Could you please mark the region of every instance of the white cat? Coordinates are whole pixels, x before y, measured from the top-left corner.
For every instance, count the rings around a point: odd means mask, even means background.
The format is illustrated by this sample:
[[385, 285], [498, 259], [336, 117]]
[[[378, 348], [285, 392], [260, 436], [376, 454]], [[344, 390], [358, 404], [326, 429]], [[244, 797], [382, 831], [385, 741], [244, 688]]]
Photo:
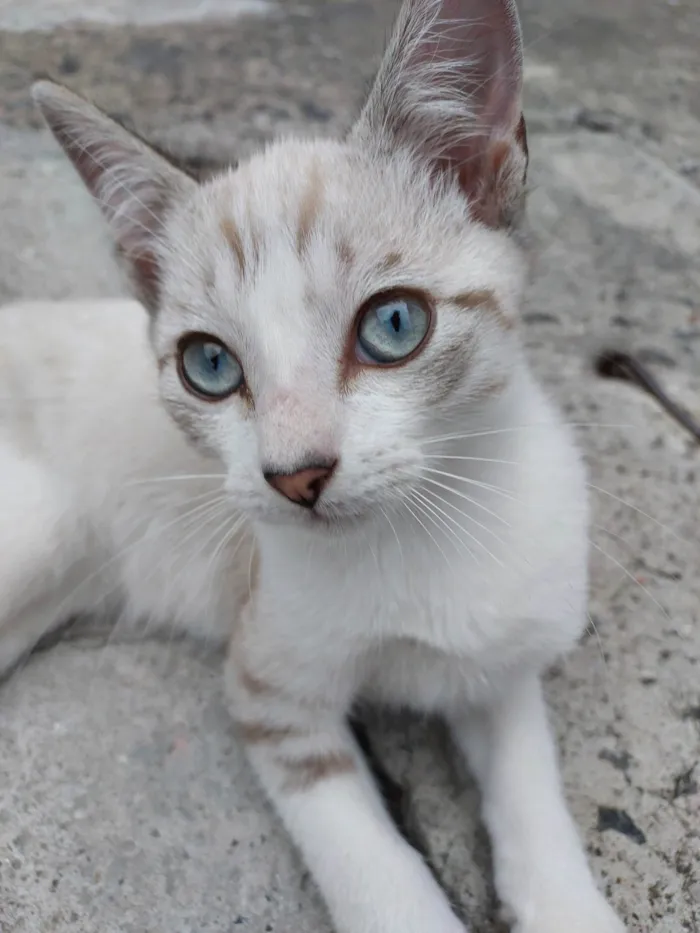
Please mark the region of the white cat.
[[585, 620], [587, 543], [584, 471], [569, 434], [527, 368], [517, 326], [523, 263], [510, 232], [523, 202], [527, 152], [521, 108], [521, 39], [513, 0], [407, 0], [365, 111], [348, 137], [340, 141], [285, 141], [201, 186], [81, 99], [50, 83], [37, 84], [34, 95], [49, 125], [101, 206], [130, 265], [140, 302], [16, 306], [3, 311], [0, 467], [4, 545], [0, 571], [0, 666], [6, 669], [62, 618], [113, 602], [127, 617], [230, 639], [228, 682], [234, 715], [254, 768], [321, 888], [336, 927], [341, 933], [465, 933], [421, 857], [396, 833], [346, 725], [346, 714], [358, 696], [444, 714], [482, 789], [484, 818], [492, 839], [498, 893], [516, 933], [620, 933], [623, 927], [596, 888], [562, 793], [539, 677], [542, 668], [577, 641]]

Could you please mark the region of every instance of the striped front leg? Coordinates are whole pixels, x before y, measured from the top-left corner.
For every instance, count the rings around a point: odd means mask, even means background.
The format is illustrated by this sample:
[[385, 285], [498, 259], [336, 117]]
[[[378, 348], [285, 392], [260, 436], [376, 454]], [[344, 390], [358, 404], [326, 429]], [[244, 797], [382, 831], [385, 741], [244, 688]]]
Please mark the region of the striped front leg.
[[239, 734], [256, 773], [304, 858], [323, 895], [338, 933], [465, 933], [465, 929], [452, 912], [446, 898], [418, 853], [400, 836], [388, 814], [362, 756], [345, 721], [346, 709], [329, 701], [291, 696], [233, 657], [229, 667], [228, 685]]

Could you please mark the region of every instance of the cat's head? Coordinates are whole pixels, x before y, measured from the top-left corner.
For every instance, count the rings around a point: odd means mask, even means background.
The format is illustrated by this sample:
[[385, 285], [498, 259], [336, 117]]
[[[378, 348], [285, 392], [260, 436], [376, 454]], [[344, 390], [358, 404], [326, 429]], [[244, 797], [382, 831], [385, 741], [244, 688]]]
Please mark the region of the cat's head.
[[228, 487], [237, 504], [262, 520], [317, 522], [370, 515], [399, 503], [416, 486], [427, 444], [441, 433], [468, 427], [470, 414], [495, 404], [506, 388], [518, 351], [514, 328], [521, 282], [521, 261], [509, 233], [523, 199], [527, 152], [521, 105], [521, 40], [514, 0], [406, 0], [368, 102], [352, 132], [342, 141], [280, 141], [231, 171], [200, 184], [74, 94], [44, 81], [35, 86], [35, 97], [51, 129], [106, 214], [118, 246], [129, 261], [137, 293], [148, 310], [165, 406], [196, 445], [221, 457], [229, 473]]

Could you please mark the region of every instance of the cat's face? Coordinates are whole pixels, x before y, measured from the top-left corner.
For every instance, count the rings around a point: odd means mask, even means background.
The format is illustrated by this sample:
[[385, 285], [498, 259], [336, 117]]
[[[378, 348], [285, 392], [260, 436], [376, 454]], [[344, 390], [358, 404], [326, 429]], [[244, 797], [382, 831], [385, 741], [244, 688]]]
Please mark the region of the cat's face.
[[222, 458], [228, 473], [228, 488], [237, 505], [262, 520], [309, 522], [321, 526], [377, 514], [392, 508], [415, 488], [431, 442], [439, 435], [468, 428], [470, 415], [495, 405], [506, 390], [518, 350], [514, 332], [522, 265], [507, 232], [521, 201], [527, 157], [520, 103], [520, 44], [517, 17], [512, 0], [407, 0], [368, 104], [353, 132], [345, 141], [281, 142], [227, 174], [200, 186], [73, 94], [44, 83], [34, 92], [53, 131], [104, 209], [120, 247], [130, 258], [139, 295], [152, 313], [152, 333], [165, 405], [194, 443]]
[[[452, 429], [473, 410], [492, 404], [506, 388], [513, 357], [513, 327], [519, 287], [519, 259], [506, 236], [469, 220], [466, 200], [455, 186], [437, 187], [429, 173], [405, 158], [381, 157], [355, 142], [281, 143], [228, 175], [193, 191], [166, 225], [163, 287], [153, 329], [163, 396], [172, 415], [195, 442], [217, 453], [227, 466], [228, 487], [237, 504], [264, 519], [314, 520], [373, 514], [400, 501], [414, 485], [426, 451], [425, 442]], [[313, 511], [291, 503], [266, 476], [333, 468]]]

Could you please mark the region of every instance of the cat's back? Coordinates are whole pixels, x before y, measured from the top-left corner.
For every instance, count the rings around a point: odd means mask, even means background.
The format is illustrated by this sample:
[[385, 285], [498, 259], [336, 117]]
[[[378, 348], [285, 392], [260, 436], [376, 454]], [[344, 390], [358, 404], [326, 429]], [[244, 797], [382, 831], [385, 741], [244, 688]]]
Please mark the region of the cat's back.
[[139, 304], [131, 300], [115, 299], [94, 301], [23, 301], [0, 306], [0, 384], [5, 394], [9, 393], [17, 400], [34, 398], [38, 402], [49, 394], [55, 403], [71, 397], [77, 388], [86, 389], [91, 383], [98, 391], [103, 378], [112, 378], [129, 369], [139, 369], [142, 377], [148, 358], [146, 323], [145, 313]]
[[105, 468], [119, 464], [125, 445], [135, 452], [141, 447], [139, 440], [160, 434], [171, 442], [175, 434], [157, 400], [157, 370], [148, 342], [146, 313], [137, 302], [125, 299], [51, 302], [30, 300], [0, 307], [0, 444], [12, 446], [26, 456], [50, 461], [53, 467], [74, 476], [82, 473], [92, 454], [99, 452]]

